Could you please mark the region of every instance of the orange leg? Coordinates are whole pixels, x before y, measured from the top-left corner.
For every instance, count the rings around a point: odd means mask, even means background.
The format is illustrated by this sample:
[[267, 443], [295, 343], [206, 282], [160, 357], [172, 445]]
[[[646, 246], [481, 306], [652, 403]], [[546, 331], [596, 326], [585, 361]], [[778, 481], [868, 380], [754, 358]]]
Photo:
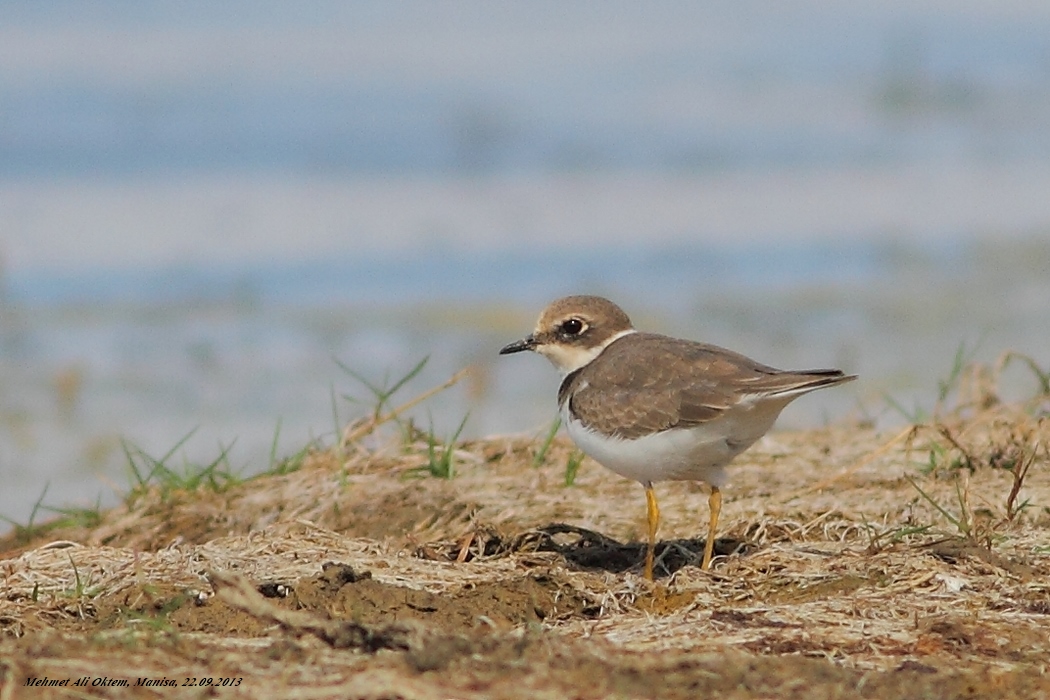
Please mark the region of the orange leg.
[[717, 525], [720, 513], [722, 500], [720, 490], [712, 485], [712, 489], [709, 499], [710, 516], [708, 533], [705, 545], [704, 555], [701, 568], [704, 570], [709, 570], [713, 554], [713, 550]]
[[657, 530], [659, 525], [660, 513], [655, 493], [651, 484], [645, 484], [645, 489], [647, 504], [648, 538], [648, 543], [645, 561], [644, 575], [647, 580], [653, 581], [654, 577], [653, 573], [656, 536]]

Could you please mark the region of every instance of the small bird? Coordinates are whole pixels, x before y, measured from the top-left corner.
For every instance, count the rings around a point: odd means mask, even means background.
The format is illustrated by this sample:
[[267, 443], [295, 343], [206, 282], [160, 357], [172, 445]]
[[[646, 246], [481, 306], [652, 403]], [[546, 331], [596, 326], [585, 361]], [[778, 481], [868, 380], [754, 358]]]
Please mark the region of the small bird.
[[727, 464], [767, 432], [786, 405], [802, 394], [856, 379], [835, 369], [780, 371], [718, 346], [636, 331], [627, 315], [616, 304], [602, 297], [581, 295], [557, 299], [542, 312], [532, 334], [499, 350], [501, 355], [530, 350], [546, 356], [562, 374], [557, 403], [569, 435], [582, 451], [613, 472], [642, 483], [647, 500], [648, 544], [644, 567], [645, 578], [653, 580], [654, 550], [660, 514], [652, 483], [667, 480], [701, 480], [710, 485], [710, 517], [702, 568], [710, 568]]

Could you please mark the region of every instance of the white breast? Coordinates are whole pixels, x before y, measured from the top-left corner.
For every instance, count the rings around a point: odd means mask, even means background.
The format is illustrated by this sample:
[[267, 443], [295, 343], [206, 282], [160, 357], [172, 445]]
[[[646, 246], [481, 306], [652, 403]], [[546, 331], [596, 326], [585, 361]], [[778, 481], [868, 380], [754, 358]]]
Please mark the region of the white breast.
[[671, 480], [699, 480], [720, 488], [725, 484], [724, 466], [768, 431], [788, 401], [747, 402], [739, 404], [717, 419], [693, 428], [669, 430], [631, 440], [605, 436], [589, 429], [568, 414], [568, 401], [563, 404], [561, 414], [569, 435], [580, 449], [605, 467], [625, 477], [644, 483]]

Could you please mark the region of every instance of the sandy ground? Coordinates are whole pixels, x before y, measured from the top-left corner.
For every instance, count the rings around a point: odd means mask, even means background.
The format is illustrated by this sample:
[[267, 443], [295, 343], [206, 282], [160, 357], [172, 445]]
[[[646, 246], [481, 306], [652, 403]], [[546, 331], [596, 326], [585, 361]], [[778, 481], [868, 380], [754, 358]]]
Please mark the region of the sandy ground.
[[290, 468], [243, 482], [181, 489], [154, 482], [93, 523], [14, 532], [0, 543], [0, 700], [23, 697], [484, 698], [858, 698], [1050, 698], [1050, 419], [1045, 395], [1026, 405], [1001, 405], [988, 395], [934, 422], [885, 435], [859, 423], [768, 436], [738, 460], [726, 491], [715, 564], [708, 573], [698, 568], [708, 507], [705, 486], [663, 483], [656, 488], [663, 514], [655, 584], [640, 577], [645, 510], [642, 489], [584, 459], [574, 484], [564, 485], [572, 445], [558, 438], [539, 460], [544, 436], [499, 437], [456, 445], [451, 480], [421, 472], [436, 449], [406, 426], [380, 439], [357, 426], [353, 441], [311, 452]]

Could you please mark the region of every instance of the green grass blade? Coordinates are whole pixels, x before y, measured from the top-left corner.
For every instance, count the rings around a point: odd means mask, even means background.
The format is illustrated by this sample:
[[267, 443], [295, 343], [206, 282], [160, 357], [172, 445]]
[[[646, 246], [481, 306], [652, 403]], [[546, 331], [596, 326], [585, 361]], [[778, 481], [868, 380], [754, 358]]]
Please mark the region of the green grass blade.
[[909, 475], [904, 478], [917, 490], [920, 495], [938, 511], [962, 533], [968, 534], [968, 528], [963, 526], [958, 519], [943, 507], [920, 487]]
[[543, 465], [550, 448], [562, 423], [561, 418], [559, 414], [552, 423], [547, 433], [543, 442], [533, 458], [532, 465], [537, 468]]

